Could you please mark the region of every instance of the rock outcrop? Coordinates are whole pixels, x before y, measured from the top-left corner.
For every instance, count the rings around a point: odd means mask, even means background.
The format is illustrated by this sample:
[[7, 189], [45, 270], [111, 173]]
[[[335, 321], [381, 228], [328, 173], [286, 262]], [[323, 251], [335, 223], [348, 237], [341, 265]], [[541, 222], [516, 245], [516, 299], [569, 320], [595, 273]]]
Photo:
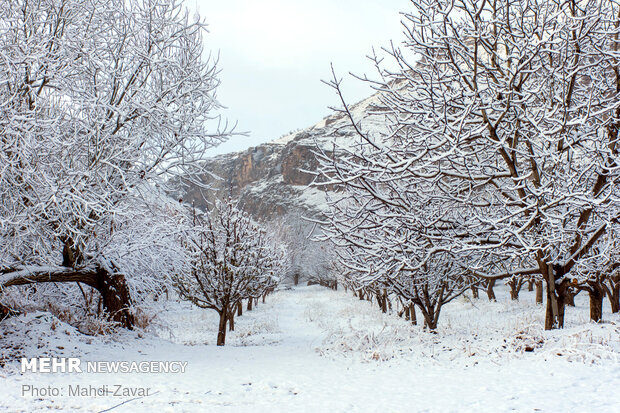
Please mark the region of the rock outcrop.
[[[287, 135], [268, 143], [253, 147], [241, 152], [220, 155], [206, 161], [205, 167], [211, 174], [203, 177], [203, 182], [212, 187], [215, 191], [202, 191], [191, 185], [183, 196], [185, 202], [192, 202], [199, 208], [207, 207], [201, 193], [205, 194], [207, 202], [213, 202], [216, 197], [220, 198], [231, 197], [238, 200], [242, 208], [259, 221], [268, 221], [290, 213], [308, 216], [318, 216], [327, 207], [325, 188], [319, 188], [311, 185], [315, 178], [313, 172], [317, 170], [318, 164], [314, 153], [318, 150], [331, 151], [349, 147], [359, 139], [349, 125], [349, 121], [342, 113], [335, 113], [309, 128]], [[377, 108], [378, 97], [374, 95], [353, 106], [352, 111], [355, 118], [361, 120], [362, 128], [375, 130], [383, 126], [383, 116]]]

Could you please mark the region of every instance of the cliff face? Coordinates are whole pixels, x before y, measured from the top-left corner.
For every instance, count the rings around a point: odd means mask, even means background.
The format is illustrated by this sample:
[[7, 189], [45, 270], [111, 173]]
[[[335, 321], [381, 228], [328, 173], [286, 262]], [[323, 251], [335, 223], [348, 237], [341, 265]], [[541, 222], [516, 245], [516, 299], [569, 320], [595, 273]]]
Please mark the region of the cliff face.
[[[239, 152], [217, 156], [206, 161], [206, 170], [210, 171], [210, 175], [203, 177], [203, 182], [208, 184], [216, 191], [203, 191], [209, 202], [230, 196], [239, 201], [241, 207], [259, 221], [268, 221], [290, 213], [308, 216], [319, 216], [326, 207], [325, 190], [310, 185], [314, 179], [314, 175], [305, 171], [316, 171], [318, 165], [314, 153], [318, 148], [327, 151], [350, 146], [358, 140], [345, 117], [338, 113], [324, 119], [312, 127], [283, 137], [274, 141]], [[355, 118], [363, 119], [362, 128], [375, 129], [382, 127], [382, 116], [377, 114], [368, 116], [379, 100], [375, 95], [353, 106], [352, 111]], [[200, 191], [195, 187], [189, 187], [183, 197], [185, 201], [192, 202], [198, 207], [202, 208], [206, 206]]]
[[[242, 208], [260, 221], [268, 221], [293, 211], [312, 216], [319, 214], [325, 203], [324, 193], [320, 190], [309, 186], [314, 179], [314, 175], [304, 172], [316, 170], [317, 162], [313, 153], [314, 147], [292, 141], [283, 145], [270, 143], [251, 148], [243, 152], [218, 156], [207, 161], [206, 168], [213, 176], [205, 176], [203, 181], [211, 186], [215, 191], [203, 191], [211, 203], [217, 198], [231, 197], [238, 200]], [[206, 206], [200, 190], [191, 186], [183, 198], [187, 201], [192, 202], [198, 207], [202, 208]]]

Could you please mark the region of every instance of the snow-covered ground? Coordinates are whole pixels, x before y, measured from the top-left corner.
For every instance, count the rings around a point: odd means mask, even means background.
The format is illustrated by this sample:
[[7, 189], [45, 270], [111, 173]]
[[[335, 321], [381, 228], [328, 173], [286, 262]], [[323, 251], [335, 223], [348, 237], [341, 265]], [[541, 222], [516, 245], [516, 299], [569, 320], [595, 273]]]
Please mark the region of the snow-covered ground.
[[[392, 315], [381, 314], [375, 305], [357, 300], [347, 293], [316, 287], [305, 287], [279, 291], [253, 311], [238, 318], [235, 332], [230, 334], [226, 348], [214, 346], [217, 322], [215, 313], [190, 307], [187, 303], [170, 302], [153, 332], [123, 332], [118, 338], [85, 336], [46, 313], [33, 313], [3, 321], [0, 326], [5, 352], [33, 357], [46, 355], [77, 356], [84, 360], [117, 360], [136, 361], [171, 360], [188, 362], [186, 373], [123, 373], [21, 374], [16, 363], [1, 368], [0, 412], [66, 411], [159, 412], [329, 412], [475, 411], [620, 412], [620, 317], [605, 313], [606, 322], [596, 325], [587, 322], [586, 296], [577, 296], [577, 309], [568, 308], [567, 329], [546, 333], [540, 328], [544, 310], [532, 302], [534, 293], [524, 292], [520, 303], [513, 303], [499, 290], [498, 301], [460, 299], [446, 307], [437, 334], [427, 333]], [[67, 388], [78, 385], [95, 387], [121, 385], [127, 388], [149, 388], [149, 397], [69, 397]], [[21, 396], [23, 386], [56, 387], [63, 393], [56, 397]]]

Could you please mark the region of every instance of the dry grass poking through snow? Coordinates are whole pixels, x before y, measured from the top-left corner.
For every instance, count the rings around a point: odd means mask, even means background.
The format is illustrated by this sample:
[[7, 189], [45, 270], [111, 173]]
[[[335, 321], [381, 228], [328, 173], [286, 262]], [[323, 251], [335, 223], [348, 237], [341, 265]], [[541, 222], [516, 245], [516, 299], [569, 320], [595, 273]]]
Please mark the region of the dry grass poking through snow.
[[91, 354], [96, 354], [101, 347], [121, 349], [125, 343], [133, 339], [141, 337], [139, 332], [116, 329], [115, 334], [103, 335], [87, 335], [81, 332], [77, 328], [62, 321], [52, 314], [47, 312], [31, 312], [6, 319], [0, 323], [0, 367], [4, 367], [11, 371], [16, 371], [19, 362], [22, 357], [30, 358], [37, 357], [84, 357], [89, 358]]
[[[470, 366], [483, 361], [501, 364], [516, 358], [562, 359], [567, 361], [591, 364], [620, 363], [620, 315], [611, 315], [608, 308], [603, 323], [595, 324], [588, 321], [587, 295], [576, 297], [577, 308], [567, 308], [566, 329], [544, 332], [544, 308], [534, 303], [534, 293], [522, 292], [521, 302], [511, 302], [506, 292], [500, 288], [497, 292], [498, 302], [490, 302], [484, 298], [472, 301], [467, 295], [444, 307], [436, 334], [426, 331], [420, 326], [415, 326], [393, 314], [382, 314], [376, 305], [355, 298], [341, 291], [335, 292], [316, 291], [310, 294], [305, 314], [308, 320], [318, 324], [325, 332], [326, 338], [316, 349], [321, 355], [334, 358], [348, 357], [365, 361], [385, 361], [402, 358], [416, 359], [423, 363]], [[419, 313], [417, 322], [422, 323]]]
[[[102, 349], [114, 352], [137, 345], [146, 349], [158, 345], [159, 338], [185, 345], [193, 345], [216, 344], [218, 321], [217, 312], [198, 308], [186, 302], [169, 301], [165, 305], [165, 311], [145, 329], [139, 329], [132, 331], [116, 328], [108, 334], [94, 335], [87, 335], [48, 312], [31, 312], [6, 319], [0, 325], [0, 373], [15, 372], [22, 357], [78, 357], [88, 359], [97, 359]], [[227, 346], [243, 346], [266, 345], [278, 343], [281, 338], [277, 313], [273, 308], [279, 302], [277, 293], [265, 304], [259, 304], [256, 311], [244, 312], [242, 317], [236, 317], [236, 330], [227, 334]]]

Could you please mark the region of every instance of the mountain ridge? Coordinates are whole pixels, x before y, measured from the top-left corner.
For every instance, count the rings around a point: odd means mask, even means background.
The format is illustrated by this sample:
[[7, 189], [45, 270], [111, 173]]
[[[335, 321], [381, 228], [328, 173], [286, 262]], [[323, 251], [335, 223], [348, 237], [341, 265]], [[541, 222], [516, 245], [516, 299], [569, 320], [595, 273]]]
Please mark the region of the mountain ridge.
[[[345, 112], [335, 112], [310, 127], [287, 134], [271, 141], [240, 151], [217, 155], [206, 160], [204, 165], [209, 174], [202, 177], [202, 184], [211, 187], [213, 191], [201, 191], [197, 185], [189, 185], [183, 196], [184, 200], [204, 209], [218, 198], [230, 197], [238, 201], [241, 207], [255, 219], [264, 222], [273, 220], [288, 214], [318, 218], [327, 207], [326, 190], [312, 185], [316, 175], [305, 171], [316, 171], [319, 166], [314, 154], [318, 149], [330, 152], [345, 149], [355, 144], [356, 134]], [[355, 122], [361, 122], [365, 130], [383, 129], [385, 124], [378, 92], [349, 107]]]

